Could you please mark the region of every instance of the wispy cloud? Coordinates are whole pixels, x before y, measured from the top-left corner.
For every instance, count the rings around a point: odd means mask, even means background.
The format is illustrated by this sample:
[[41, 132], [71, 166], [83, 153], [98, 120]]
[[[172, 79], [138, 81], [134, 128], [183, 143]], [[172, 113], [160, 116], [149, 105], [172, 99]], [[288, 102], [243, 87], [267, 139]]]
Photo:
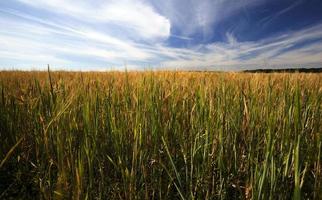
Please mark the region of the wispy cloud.
[[[62, 55], [85, 56], [96, 58], [101, 58], [103, 62], [115, 64], [114, 60], [119, 60], [124, 63], [124, 59], [129, 60], [144, 60], [149, 59], [152, 55], [136, 46], [138, 45], [130, 41], [126, 41], [91, 29], [87, 27], [78, 27], [73, 24], [61, 24], [54, 22], [47, 22], [30, 16], [15, 12], [16, 13], [10, 13], [19, 19], [13, 18], [0, 19], [0, 26], [8, 28], [0, 30], [1, 50], [10, 54], [26, 52], [33, 53], [34, 56], [28, 55], [30, 57], [37, 57], [45, 54], [58, 57]], [[51, 58], [46, 62], [52, 62]]]
[[[114, 67], [123, 65], [128, 62], [141, 63], [153, 63], [157, 60], [168, 58], [174, 59], [180, 57], [189, 56], [197, 54], [185, 49], [168, 48], [156, 42], [152, 45], [139, 43], [129, 39], [122, 39], [112, 36], [105, 32], [101, 32], [86, 26], [79, 27], [76, 23], [67, 23], [63, 21], [58, 22], [52, 21], [46, 21], [27, 14], [12, 10], [3, 10], [2, 8], [1, 12], [7, 14], [6, 19], [0, 18], [0, 25], [8, 28], [0, 30], [0, 40], [3, 45], [0, 48], [4, 58], [6, 55], [23, 54], [23, 52], [29, 52], [27, 56], [17, 56], [15, 60], [22, 62], [36, 61], [40, 54], [47, 58], [51, 58], [46, 61], [58, 65], [62, 64], [69, 65], [81, 64], [81, 66], [91, 64], [91, 60], [93, 65], [109, 65]], [[84, 62], [84, 60], [76, 61], [71, 58], [79, 58], [86, 57], [89, 61]], [[40, 61], [33, 64], [44, 64]]]
[[302, 4], [305, 1], [303, 0], [297, 0], [295, 1], [293, 2], [295, 3], [290, 4], [288, 7], [284, 8], [277, 12], [271, 15], [266, 17], [260, 21], [260, 25], [261, 23], [264, 27], [265, 26], [274, 20], [288, 12]]
[[[123, 0], [95, 1], [81, 0], [77, 2], [70, 0], [13, 0], [16, 3], [0, 2], [0, 27], [5, 27], [0, 30], [0, 66], [21, 66], [25, 69], [29, 66], [45, 66], [48, 62], [57, 68], [94, 70], [113, 69], [143, 69], [151, 67], [160, 68], [203, 69], [241, 69], [246, 66], [253, 67], [264, 66], [282, 66], [290, 64], [299, 65], [311, 63], [322, 63], [322, 24], [318, 24], [291, 31], [286, 31], [267, 37], [255, 40], [240, 41], [238, 33], [228, 30], [221, 35], [225, 38], [219, 41], [202, 42], [198, 43], [193, 35], [198, 32], [206, 37], [210, 36], [219, 23], [244, 9], [262, 5], [265, 0], [252, 0], [244, 1], [222, 0], [218, 1], [204, 0], [199, 1], [167, 0], [161, 1], [135, 0]], [[169, 45], [168, 38], [175, 38], [183, 41], [187, 44], [180, 48], [174, 45]], [[293, 4], [270, 17], [279, 16], [293, 9], [298, 4]], [[174, 28], [179, 31], [173, 32]]]
[[129, 29], [137, 33], [142, 37], [149, 38], [159, 38], [168, 37], [170, 33], [170, 21], [166, 18], [155, 12], [152, 7], [147, 4], [140, 1], [122, 0], [98, 1], [92, 1], [80, 0], [76, 3], [72, 0], [17, 0], [28, 5], [51, 12], [61, 14], [65, 16], [69, 16], [80, 21], [83, 21], [93, 23], [97, 23], [103, 25], [109, 23], [124, 29]]
[[[314, 63], [317, 64], [322, 64], [322, 24], [311, 27], [308, 27], [298, 31], [291, 31], [279, 36], [276, 36], [253, 42], [238, 42], [236, 38], [231, 33], [227, 33], [226, 37], [228, 42], [213, 43], [205, 46], [200, 46], [199, 49], [204, 49], [201, 57], [192, 56], [187, 59], [181, 59], [163, 62], [163, 65], [172, 68], [176, 68], [179, 66], [184, 66], [189, 69], [201, 69], [199, 70], [212, 69], [216, 70], [220, 69], [224, 70], [239, 69], [242, 67], [250, 68], [267, 67], [274, 67], [278, 66], [282, 67], [289, 66], [303, 66]], [[309, 41], [315, 41], [314, 43], [310, 43]]]
[[238, 1], [234, 0], [203, 0], [197, 1], [175, 0], [153, 0], [153, 3], [163, 15], [170, 19], [173, 26], [179, 27], [180, 34], [187, 36], [192, 35], [198, 32], [202, 31], [202, 34], [206, 37], [210, 36], [215, 29], [217, 28], [216, 25], [223, 20], [237, 13], [246, 8], [250, 8], [265, 3], [265, 0], [242, 0]]

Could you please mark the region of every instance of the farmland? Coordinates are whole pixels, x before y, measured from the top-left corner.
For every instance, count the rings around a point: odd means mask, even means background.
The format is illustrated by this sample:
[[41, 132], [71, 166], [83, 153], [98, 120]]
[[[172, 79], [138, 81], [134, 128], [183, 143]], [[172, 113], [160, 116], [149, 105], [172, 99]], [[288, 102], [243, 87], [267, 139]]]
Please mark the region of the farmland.
[[0, 199], [181, 199], [321, 199], [322, 183], [322, 74], [282, 73], [278, 74], [246, 73], [166, 72], [110, 72], [106, 73], [46, 72], [14, 72], [0, 72]]

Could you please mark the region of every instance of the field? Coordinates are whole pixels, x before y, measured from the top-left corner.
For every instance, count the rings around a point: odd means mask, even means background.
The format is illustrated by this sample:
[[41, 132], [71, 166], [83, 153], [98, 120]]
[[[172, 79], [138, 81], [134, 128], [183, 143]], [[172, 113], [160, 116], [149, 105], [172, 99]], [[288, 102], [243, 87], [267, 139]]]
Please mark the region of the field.
[[111, 72], [107, 73], [37, 72], [0, 72], [0, 199], [322, 199], [322, 154], [322, 74], [282, 73], [263, 74], [235, 73], [177, 72]]

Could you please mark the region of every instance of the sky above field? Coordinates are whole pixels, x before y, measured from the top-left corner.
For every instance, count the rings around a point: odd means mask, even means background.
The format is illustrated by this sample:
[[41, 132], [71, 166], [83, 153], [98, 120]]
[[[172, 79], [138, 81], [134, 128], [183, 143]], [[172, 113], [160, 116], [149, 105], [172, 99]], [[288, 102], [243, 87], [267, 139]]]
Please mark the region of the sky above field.
[[322, 66], [322, 0], [316, 0], [76, 0], [1, 0], [0, 5], [0, 69], [45, 69], [48, 63], [53, 69], [76, 70], [110, 70], [175, 69], [202, 70], [238, 70], [258, 68], [315, 67]]

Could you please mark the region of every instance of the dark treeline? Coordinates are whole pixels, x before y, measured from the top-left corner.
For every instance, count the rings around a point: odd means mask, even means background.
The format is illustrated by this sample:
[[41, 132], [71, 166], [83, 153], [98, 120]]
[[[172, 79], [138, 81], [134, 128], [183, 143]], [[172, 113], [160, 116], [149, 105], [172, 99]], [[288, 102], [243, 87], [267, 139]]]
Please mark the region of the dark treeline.
[[255, 73], [283, 73], [285, 72], [290, 73], [294, 73], [298, 72], [303, 73], [320, 73], [322, 72], [322, 68], [287, 68], [285, 69], [259, 69], [249, 70], [245, 70], [242, 72]]

